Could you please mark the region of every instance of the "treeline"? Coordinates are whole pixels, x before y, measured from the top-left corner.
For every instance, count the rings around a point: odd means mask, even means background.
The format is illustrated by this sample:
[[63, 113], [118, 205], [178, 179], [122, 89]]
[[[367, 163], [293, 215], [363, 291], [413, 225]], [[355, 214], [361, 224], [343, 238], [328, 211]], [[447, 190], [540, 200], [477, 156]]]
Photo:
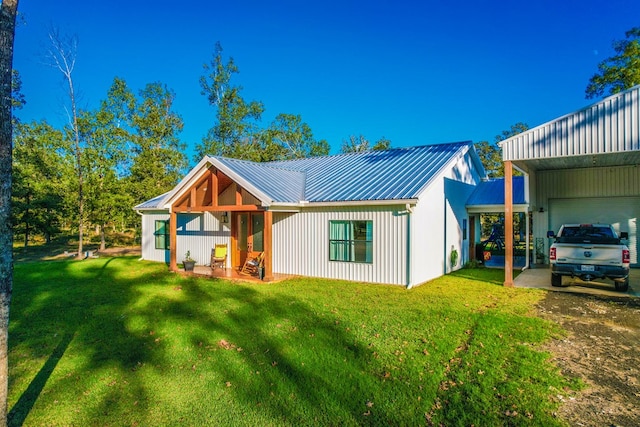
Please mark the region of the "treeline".
[[[123, 233], [136, 228], [140, 220], [131, 208], [136, 204], [161, 194], [172, 188], [182, 175], [188, 163], [178, 135], [183, 126], [182, 118], [173, 110], [174, 93], [163, 84], [151, 83], [134, 95], [123, 79], [116, 78], [98, 109], [78, 112], [77, 121], [79, 147], [75, 143], [74, 132], [71, 125], [58, 129], [44, 121], [14, 124], [13, 169], [13, 222], [16, 241], [20, 237], [26, 247], [34, 237], [41, 237], [48, 242], [56, 235], [79, 226], [95, 228], [100, 236], [101, 248], [106, 245], [106, 231]], [[81, 198], [83, 210], [78, 209]]]
[[[61, 233], [78, 232], [78, 257], [83, 253], [84, 230], [93, 230], [91, 238], [99, 237], [101, 250], [105, 248], [110, 236], [137, 236], [140, 221], [132, 206], [170, 191], [187, 171], [189, 160], [185, 154], [186, 147], [179, 137], [184, 125], [182, 117], [174, 110], [175, 92], [160, 82], [150, 83], [136, 92], [129, 87], [124, 78], [116, 77], [97, 109], [76, 109], [73, 69], [76, 59], [77, 38], [63, 36], [54, 31], [49, 35], [52, 46], [49, 55], [50, 65], [59, 70], [68, 85], [67, 111], [70, 123], [58, 129], [45, 120], [23, 123], [16, 119], [14, 123], [12, 216], [15, 239], [26, 246], [36, 239], [48, 242]], [[205, 73], [200, 79], [201, 91], [215, 111], [212, 127], [197, 146], [194, 161], [198, 161], [205, 155], [218, 155], [261, 162], [324, 155], [329, 154], [330, 146], [326, 140], [317, 140], [308, 124], [299, 115], [281, 113], [268, 126], [262, 126], [261, 119], [265, 108], [262, 102], [245, 100], [241, 93], [242, 87], [233, 84], [232, 77], [239, 71], [232, 58], [224, 59], [221, 45], [217, 43], [211, 61], [205, 65]], [[373, 145], [363, 136], [350, 136], [342, 145], [342, 152], [362, 151], [389, 148], [391, 142], [383, 138]], [[20, 75], [13, 72], [13, 108], [18, 111], [27, 101], [21, 92]]]

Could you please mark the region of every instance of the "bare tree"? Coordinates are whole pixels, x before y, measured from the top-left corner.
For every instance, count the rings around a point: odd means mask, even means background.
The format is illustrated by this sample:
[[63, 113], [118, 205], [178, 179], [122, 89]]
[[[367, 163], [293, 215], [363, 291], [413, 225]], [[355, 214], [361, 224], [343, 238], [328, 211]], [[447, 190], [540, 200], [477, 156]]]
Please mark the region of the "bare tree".
[[84, 176], [82, 162], [83, 155], [80, 140], [80, 135], [78, 119], [77, 101], [73, 78], [73, 73], [75, 66], [78, 42], [77, 36], [62, 36], [57, 29], [52, 29], [49, 33], [49, 37], [51, 45], [47, 53], [48, 64], [61, 72], [68, 86], [69, 106], [67, 113], [71, 130], [72, 143], [74, 152], [77, 182], [78, 198], [78, 248], [77, 259], [81, 259], [83, 255], [84, 204], [85, 203], [84, 190]]
[[8, 337], [9, 315], [13, 278], [13, 241], [12, 228], [10, 223], [11, 205], [12, 167], [12, 73], [15, 26], [18, 0], [2, 0], [0, 23], [0, 82], [2, 89], [0, 104], [0, 405], [0, 426], [7, 426], [8, 365]]

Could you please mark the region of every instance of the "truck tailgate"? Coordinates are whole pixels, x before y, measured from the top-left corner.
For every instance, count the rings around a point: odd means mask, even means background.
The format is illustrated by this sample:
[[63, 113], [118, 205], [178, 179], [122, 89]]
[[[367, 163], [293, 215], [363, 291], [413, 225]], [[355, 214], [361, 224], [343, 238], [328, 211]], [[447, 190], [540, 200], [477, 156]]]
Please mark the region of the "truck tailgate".
[[586, 264], [601, 265], [611, 265], [618, 266], [622, 265], [621, 252], [619, 246], [591, 244], [587, 243], [583, 244], [568, 244], [556, 243], [556, 258], [558, 263]]

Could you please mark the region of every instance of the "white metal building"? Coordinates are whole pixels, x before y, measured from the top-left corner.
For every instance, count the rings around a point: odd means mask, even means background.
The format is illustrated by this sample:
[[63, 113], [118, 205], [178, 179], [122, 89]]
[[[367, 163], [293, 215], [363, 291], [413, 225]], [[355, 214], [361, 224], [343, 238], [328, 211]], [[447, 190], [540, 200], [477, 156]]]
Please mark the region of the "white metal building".
[[[629, 234], [628, 244], [631, 254], [631, 267], [640, 267], [638, 256], [640, 243], [638, 239], [638, 218], [640, 214], [640, 85], [606, 98], [585, 108], [536, 127], [506, 140], [501, 143], [506, 170], [508, 165], [525, 172], [533, 222], [533, 233], [536, 247], [541, 246], [546, 254], [550, 243], [546, 236], [547, 229], [557, 231], [560, 225], [567, 222], [578, 223], [612, 223], [618, 232], [626, 230]], [[506, 271], [505, 284], [510, 281], [511, 272]], [[511, 207], [505, 206], [505, 211]]]
[[212, 247], [217, 243], [226, 243], [230, 249], [228, 268], [239, 268], [248, 255], [264, 252], [266, 280], [275, 273], [414, 286], [461, 267], [470, 257], [470, 239], [474, 239], [475, 224], [470, 224], [465, 205], [472, 191], [486, 174], [471, 141], [265, 163], [257, 163], [219, 157], [206, 157], [170, 192], [134, 207], [142, 216], [142, 255], [144, 259], [168, 262], [176, 270], [177, 259], [188, 250], [198, 264], [207, 265]]

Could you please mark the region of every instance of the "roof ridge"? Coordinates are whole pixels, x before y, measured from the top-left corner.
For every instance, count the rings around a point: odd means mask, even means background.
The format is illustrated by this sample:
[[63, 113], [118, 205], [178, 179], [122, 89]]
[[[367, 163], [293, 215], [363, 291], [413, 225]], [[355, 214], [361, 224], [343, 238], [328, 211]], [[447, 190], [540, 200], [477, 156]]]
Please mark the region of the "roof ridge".
[[405, 151], [449, 145], [459, 145], [472, 143], [471, 140], [458, 141], [418, 145], [414, 146], [393, 147], [383, 150], [370, 150], [358, 152], [341, 153], [301, 158], [281, 160], [276, 160], [268, 162], [264, 164], [277, 163], [281, 163], [298, 162], [312, 159], [335, 158], [341, 157], [354, 156], [377, 155], [381, 153], [387, 153], [397, 151]]
[[249, 164], [262, 167], [268, 167], [268, 168], [294, 172], [304, 173], [304, 171], [299, 169], [294, 169], [273, 165], [277, 161], [269, 162], [259, 162], [222, 156], [213, 156], [211, 157], [219, 160], [235, 162]]

